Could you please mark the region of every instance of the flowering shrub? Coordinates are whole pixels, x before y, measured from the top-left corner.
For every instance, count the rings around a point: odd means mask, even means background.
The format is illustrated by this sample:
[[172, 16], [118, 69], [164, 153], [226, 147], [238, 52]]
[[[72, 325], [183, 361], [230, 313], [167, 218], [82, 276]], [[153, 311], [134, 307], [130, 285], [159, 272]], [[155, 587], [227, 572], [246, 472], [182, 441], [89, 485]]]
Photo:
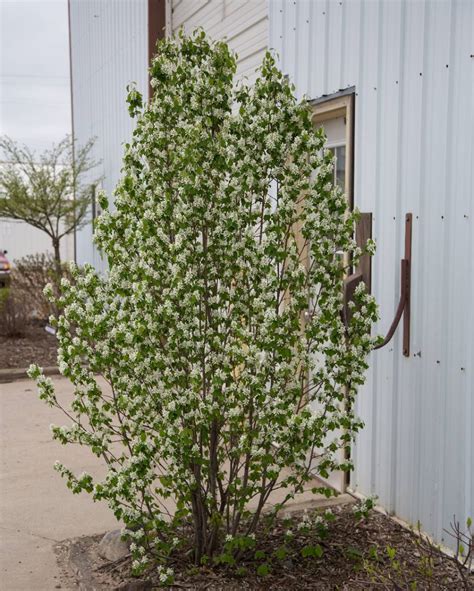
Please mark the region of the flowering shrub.
[[376, 496], [371, 496], [359, 501], [358, 503], [354, 504], [353, 508], [353, 512], [356, 518], [360, 520], [361, 519], [367, 519], [369, 516], [371, 511], [375, 508], [378, 497]]
[[34, 255], [28, 255], [20, 259], [14, 261], [14, 266], [12, 270], [11, 286], [22, 302], [27, 312], [29, 318], [37, 318], [45, 321], [52, 314], [57, 312], [56, 308], [44, 297], [43, 289], [50, 281], [54, 287], [53, 291], [58, 289], [59, 284], [62, 277], [70, 278], [68, 263], [63, 263], [60, 267], [60, 275], [58, 275], [58, 266], [53, 256], [43, 253], [39, 253]]
[[[202, 33], [161, 42], [151, 68], [154, 97], [147, 106], [133, 87], [129, 94], [129, 110], [138, 119], [131, 143], [126, 146], [122, 179], [115, 192], [115, 209], [108, 209], [106, 197], [101, 196], [102, 213], [94, 237], [108, 259], [109, 273], [104, 280], [89, 266], [73, 270], [74, 284], [63, 279], [57, 327], [60, 371], [76, 385], [69, 426], [53, 427], [53, 436], [63, 443], [85, 444], [108, 464], [105, 480], [95, 481], [88, 473], [77, 476], [60, 463], [56, 466], [74, 492], [85, 491], [106, 502], [126, 526], [137, 574], [151, 564], [158, 565], [163, 584], [173, 577], [167, 560], [176, 548], [188, 547], [190, 537], [196, 565], [211, 560], [233, 563], [244, 550], [252, 548], [261, 512], [271, 492], [281, 487], [287, 492], [278, 510], [315, 474], [350, 468], [350, 461], [338, 462], [338, 450], [347, 447], [362, 424], [353, 413], [353, 400], [367, 367], [365, 357], [374, 345], [369, 330], [376, 317], [376, 304], [361, 286], [357, 291], [357, 306], [347, 327], [341, 319], [342, 285], [345, 269], [335, 251], [344, 250], [355, 262], [361, 253], [352, 238], [355, 214], [347, 214], [345, 196], [331, 184], [332, 155], [324, 149], [324, 133], [314, 130], [308, 105], [296, 101], [291, 88], [268, 53], [254, 88], [232, 85], [237, 62], [225, 43], [210, 43]], [[53, 406], [59, 406], [52, 383], [34, 366], [29, 374], [37, 379], [41, 398]], [[173, 498], [177, 509], [170, 514], [163, 501]]]
[[22, 299], [20, 294], [10, 286], [0, 288], [0, 335], [8, 337], [23, 337], [26, 333], [28, 328], [27, 324], [29, 319], [28, 314], [29, 310]]

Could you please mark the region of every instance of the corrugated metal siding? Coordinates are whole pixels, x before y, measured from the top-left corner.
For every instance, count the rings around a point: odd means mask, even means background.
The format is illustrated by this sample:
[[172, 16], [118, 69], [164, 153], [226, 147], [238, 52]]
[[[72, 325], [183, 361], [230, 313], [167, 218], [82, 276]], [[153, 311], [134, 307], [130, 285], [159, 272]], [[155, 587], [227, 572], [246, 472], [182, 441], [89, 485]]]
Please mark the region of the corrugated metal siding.
[[382, 318], [376, 330], [385, 334], [392, 319], [399, 294], [399, 261], [403, 254], [404, 212], [413, 211], [412, 329], [411, 358], [402, 357], [400, 330], [390, 345], [372, 354], [367, 383], [360, 393], [357, 410], [366, 423], [355, 448], [356, 470], [352, 477], [352, 488], [364, 494], [377, 494], [383, 506], [408, 522], [420, 521], [424, 529], [438, 540], [449, 544], [443, 532], [454, 514], [462, 521], [474, 513], [474, 315], [471, 296], [474, 292], [473, 256], [474, 80], [472, 55], [474, 39], [474, 4], [469, 0], [410, 1], [328, 0], [298, 1], [270, 0], [270, 46], [279, 53], [282, 70], [295, 82], [298, 95], [314, 98], [354, 85], [356, 89], [355, 156], [355, 205], [362, 211], [373, 211], [378, 251], [373, 263], [373, 291], [379, 301]]
[[[78, 143], [83, 143], [91, 137], [97, 137], [96, 154], [98, 159], [102, 160], [103, 187], [110, 197], [119, 177], [122, 158], [122, 143], [131, 136], [133, 124], [128, 115], [125, 102], [127, 84], [134, 80], [142, 92], [147, 92], [147, 0], [122, 0], [118, 2], [106, 2], [99, 0], [70, 0], [71, 42], [74, 116], [74, 132]], [[167, 20], [174, 32], [182, 27], [189, 32], [197, 27], [203, 27], [212, 38], [227, 38], [231, 48], [239, 54], [238, 75], [245, 76], [251, 81], [255, 74], [255, 68], [261, 63], [268, 39], [268, 9], [266, 0], [173, 0], [167, 3], [167, 10], [173, 9]], [[92, 243], [91, 227], [87, 226], [77, 234], [77, 259], [79, 263], [90, 262], [99, 268], [105, 267]]]
[[[123, 143], [132, 136], [133, 122], [128, 115], [126, 102], [126, 85], [135, 80], [140, 91], [146, 95], [148, 91], [148, 37], [147, 33], [148, 17], [147, 0], [124, 0], [109, 2], [98, 0], [70, 0], [71, 47], [72, 61], [74, 134], [79, 145], [92, 137], [97, 137], [95, 156], [102, 161], [100, 168], [104, 178], [103, 187], [110, 197], [119, 178], [123, 152]], [[90, 262], [99, 268], [103, 268], [103, 264], [91, 241], [91, 227], [87, 226], [77, 234], [77, 263]]]
[[211, 37], [215, 39], [226, 39], [231, 49], [238, 54], [237, 78], [246, 77], [251, 83], [255, 77], [255, 71], [261, 63], [268, 44], [268, 5], [267, 0], [171, 0], [167, 7], [171, 9], [171, 15], [168, 19], [172, 33], [176, 33], [181, 27], [187, 33], [191, 33], [195, 29], [201, 27]]

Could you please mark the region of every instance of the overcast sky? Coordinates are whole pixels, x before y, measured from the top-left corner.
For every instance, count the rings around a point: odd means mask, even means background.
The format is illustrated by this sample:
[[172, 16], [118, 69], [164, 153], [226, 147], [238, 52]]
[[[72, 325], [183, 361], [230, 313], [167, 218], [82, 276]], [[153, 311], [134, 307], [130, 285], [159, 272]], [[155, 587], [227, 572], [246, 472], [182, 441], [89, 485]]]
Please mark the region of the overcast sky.
[[62, 138], [71, 128], [69, 74], [69, 52], [67, 0], [0, 0], [0, 132], [29, 145], [36, 150], [41, 150]]

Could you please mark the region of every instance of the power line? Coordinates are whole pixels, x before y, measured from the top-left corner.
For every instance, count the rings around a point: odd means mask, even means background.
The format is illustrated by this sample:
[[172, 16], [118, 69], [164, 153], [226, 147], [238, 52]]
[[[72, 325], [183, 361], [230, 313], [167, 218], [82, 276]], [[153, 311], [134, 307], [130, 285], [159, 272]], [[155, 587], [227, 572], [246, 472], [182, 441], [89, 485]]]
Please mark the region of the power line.
[[52, 107], [60, 107], [64, 106], [69, 107], [69, 103], [68, 99], [63, 102], [51, 102], [46, 100], [40, 101], [42, 100], [33, 99], [29, 100], [23, 99], [6, 99], [4, 100], [0, 100], [0, 104], [6, 104], [29, 105], [36, 104], [38, 105]]
[[65, 75], [53, 75], [31, 74], [0, 74], [0, 77], [5, 78], [36, 78], [59, 79], [69, 79], [69, 76]]

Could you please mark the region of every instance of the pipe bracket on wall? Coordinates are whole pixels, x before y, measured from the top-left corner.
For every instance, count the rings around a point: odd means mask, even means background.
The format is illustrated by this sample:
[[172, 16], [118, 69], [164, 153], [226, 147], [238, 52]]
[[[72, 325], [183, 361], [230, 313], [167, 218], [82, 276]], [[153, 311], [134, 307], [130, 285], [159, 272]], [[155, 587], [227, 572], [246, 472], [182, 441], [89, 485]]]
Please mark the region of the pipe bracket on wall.
[[[411, 273], [412, 213], [406, 213], [405, 218], [405, 252], [404, 257], [401, 261], [401, 293], [394, 319], [385, 338], [375, 349], [379, 349], [389, 343], [393, 336], [403, 315], [403, 355], [407, 357], [410, 355], [410, 307]], [[354, 274], [346, 278], [344, 285], [344, 318], [347, 326], [350, 313], [349, 303], [353, 298], [355, 289], [362, 280], [370, 293], [371, 277], [370, 255], [363, 255]], [[356, 241], [359, 246], [363, 245], [371, 237], [372, 223], [372, 213], [363, 213], [356, 229]]]

